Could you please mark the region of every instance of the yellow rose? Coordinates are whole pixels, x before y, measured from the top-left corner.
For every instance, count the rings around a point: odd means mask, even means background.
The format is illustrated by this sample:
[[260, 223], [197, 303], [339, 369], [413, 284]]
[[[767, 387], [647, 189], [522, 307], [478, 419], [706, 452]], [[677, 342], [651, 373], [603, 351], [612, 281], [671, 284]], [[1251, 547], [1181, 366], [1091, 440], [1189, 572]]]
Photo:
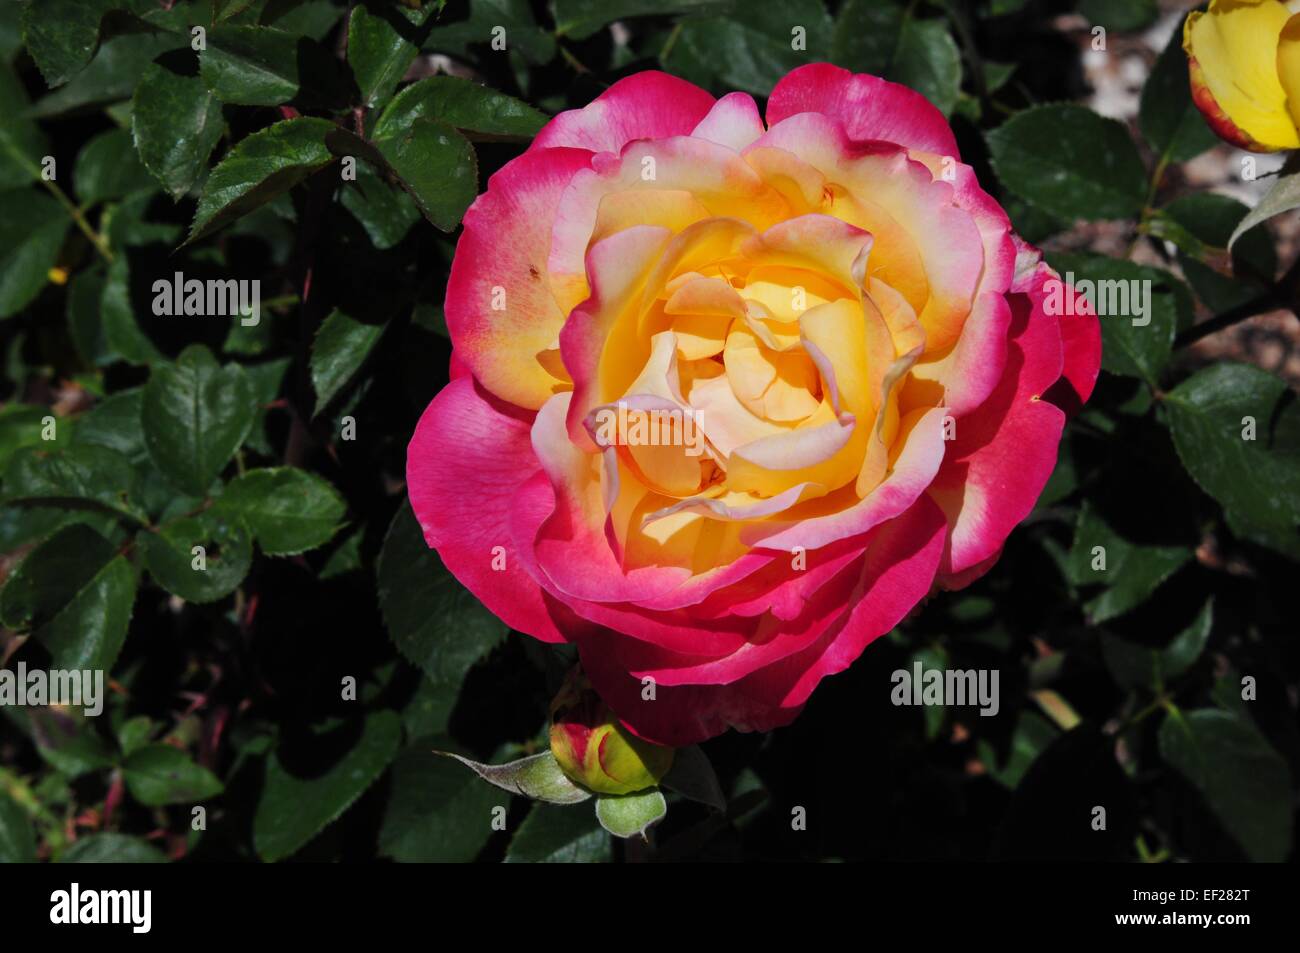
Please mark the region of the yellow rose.
[[1212, 0], [1207, 12], [1191, 12], [1184, 25], [1184, 48], [1188, 56], [1193, 99], [1215, 133], [1232, 144], [1258, 153], [1300, 148], [1300, 12], [1300, 2], [1283, 3], [1278, 0]]

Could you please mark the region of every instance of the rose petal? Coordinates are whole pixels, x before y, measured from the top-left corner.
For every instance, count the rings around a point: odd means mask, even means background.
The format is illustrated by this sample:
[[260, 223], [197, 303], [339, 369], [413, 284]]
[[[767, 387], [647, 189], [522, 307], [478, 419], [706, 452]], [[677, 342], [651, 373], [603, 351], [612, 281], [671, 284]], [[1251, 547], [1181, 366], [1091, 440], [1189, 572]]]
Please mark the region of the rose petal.
[[[883, 527], [863, 559], [853, 594], [848, 599], [828, 598], [826, 604], [844, 604], [844, 610], [807, 645], [728, 684], [685, 684], [678, 686], [656, 683], [652, 701], [638, 672], [680, 666], [687, 659], [604, 628], [583, 629], [576, 638], [584, 668], [596, 689], [631, 731], [649, 740], [679, 746], [699, 742], [733, 727], [743, 731], [766, 731], [791, 722], [821, 678], [846, 669], [872, 640], [890, 630], [929, 592], [943, 548], [943, 518], [939, 510], [923, 498], [901, 518]], [[745, 664], [743, 655], [733, 663], [739, 668]]]
[[537, 409], [557, 390], [568, 388], [568, 381], [555, 376], [538, 362], [538, 355], [552, 348], [565, 318], [554, 297], [547, 278], [547, 258], [551, 239], [550, 218], [559, 197], [575, 173], [589, 164], [590, 154], [579, 149], [532, 150], [507, 164], [489, 180], [488, 188], [466, 212], [447, 284], [445, 311], [448, 329], [460, 360], [469, 367], [483, 386], [501, 398], [524, 408]]
[[766, 117], [769, 128], [792, 115], [809, 112], [822, 113], [838, 119], [854, 140], [881, 140], [960, 159], [955, 138], [942, 113], [922, 95], [904, 86], [867, 74], [856, 74], [828, 63], [816, 63], [796, 68], [782, 78], [773, 90], [768, 102]]
[[739, 152], [763, 134], [764, 127], [755, 102], [751, 96], [742, 92], [732, 92], [719, 99], [691, 133], [692, 137], [705, 139], [728, 147]]
[[[408, 448], [406, 474], [411, 504], [429, 545], [437, 550], [448, 570], [491, 611], [511, 627], [551, 643], [566, 640], [546, 610], [539, 585], [523, 567], [509, 528], [516, 492], [540, 467], [531, 449], [529, 415], [501, 404], [479, 388], [471, 377], [454, 380], [437, 395], [423, 413]], [[504, 570], [493, 569], [494, 557], [504, 550]]]
[[643, 71], [617, 81], [584, 108], [559, 113], [539, 132], [530, 147], [530, 151], [558, 147], [573, 147], [599, 152], [619, 152], [629, 141], [689, 135], [709, 112], [715, 99], [704, 90], [680, 78], [658, 71]]
[[1014, 295], [1007, 361], [1003, 379], [986, 402], [957, 422], [955, 438], [929, 492], [946, 513], [950, 530], [949, 548], [944, 557], [944, 574], [960, 572], [992, 556], [1033, 507], [1055, 465], [1064, 419], [1063, 411], [1042, 396], [1060, 378], [1064, 364], [1061, 333], [1055, 319], [1043, 312], [1040, 301], [1029, 295]]

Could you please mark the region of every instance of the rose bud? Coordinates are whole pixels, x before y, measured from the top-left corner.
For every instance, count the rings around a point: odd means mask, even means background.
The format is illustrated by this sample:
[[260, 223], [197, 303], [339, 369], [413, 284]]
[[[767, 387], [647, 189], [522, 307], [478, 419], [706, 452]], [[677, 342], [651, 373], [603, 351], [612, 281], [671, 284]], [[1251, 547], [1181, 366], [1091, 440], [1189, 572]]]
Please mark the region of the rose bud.
[[672, 765], [674, 748], [652, 744], [634, 736], [623, 727], [614, 713], [591, 687], [585, 676], [575, 667], [551, 705], [550, 743], [552, 751], [563, 772], [573, 781], [597, 793], [618, 795], [631, 793], [655, 786]]
[[1193, 99], [1215, 133], [1229, 143], [1249, 151], [1266, 152], [1300, 148], [1300, 17], [1278, 0], [1212, 0], [1207, 12], [1191, 12], [1184, 25], [1183, 47], [1187, 54]]

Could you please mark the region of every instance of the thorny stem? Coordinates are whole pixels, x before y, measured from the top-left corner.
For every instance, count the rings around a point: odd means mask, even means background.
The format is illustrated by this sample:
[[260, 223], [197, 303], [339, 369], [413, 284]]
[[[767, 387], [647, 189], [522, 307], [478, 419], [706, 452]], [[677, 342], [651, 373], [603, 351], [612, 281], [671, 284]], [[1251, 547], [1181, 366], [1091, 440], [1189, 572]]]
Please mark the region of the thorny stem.
[[987, 101], [989, 96], [983, 60], [976, 44], [964, 11], [957, 3], [947, 4], [950, 20], [954, 26], [965, 57], [970, 68], [978, 98], [982, 101]]
[[1174, 347], [1180, 348], [1260, 314], [1279, 309], [1289, 309], [1295, 317], [1300, 317], [1300, 255], [1299, 255], [1286, 274], [1264, 293], [1199, 324], [1187, 329], [1176, 337]]
[[43, 184], [59, 202], [64, 208], [77, 226], [89, 240], [106, 262], [112, 263], [113, 259], [113, 254], [106, 239], [89, 224], [81, 209], [76, 206], [53, 180], [42, 177], [41, 180]]
[[1130, 244], [1125, 257], [1130, 258], [1144, 234], [1151, 216], [1155, 211], [1154, 200], [1169, 162], [1169, 156], [1166, 152], [1160, 158], [1152, 174], [1149, 184], [1148, 189], [1136, 228], [1134, 236]]
[[557, 47], [566, 63], [579, 74], [590, 74], [591, 70], [582, 63], [567, 47], [557, 41]]

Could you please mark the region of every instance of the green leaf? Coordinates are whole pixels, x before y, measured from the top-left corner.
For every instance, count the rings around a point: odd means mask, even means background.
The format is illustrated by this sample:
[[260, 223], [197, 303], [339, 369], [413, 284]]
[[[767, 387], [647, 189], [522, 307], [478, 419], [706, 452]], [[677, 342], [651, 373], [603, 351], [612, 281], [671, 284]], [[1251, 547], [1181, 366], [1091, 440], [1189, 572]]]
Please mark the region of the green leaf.
[[83, 205], [96, 203], [123, 197], [133, 192], [153, 190], [155, 182], [137, 158], [128, 131], [115, 129], [96, 136], [86, 144], [78, 155], [73, 171], [73, 180], [77, 196]]
[[305, 36], [316, 41], [324, 41], [345, 11], [343, 6], [330, 0], [307, 0], [297, 3], [268, 3], [260, 12], [254, 11], [265, 24], [295, 35]]
[[361, 546], [364, 534], [364, 527], [359, 527], [346, 535], [330, 554], [321, 568], [318, 577], [321, 581], [326, 581], [360, 569], [362, 565]]
[[1250, 541], [1262, 546], [1268, 547], [1288, 557], [1296, 562], [1300, 562], [1300, 535], [1294, 527], [1262, 526], [1253, 522], [1231, 510], [1224, 513], [1226, 525], [1237, 538]]
[[115, 556], [115, 547], [95, 530], [85, 524], [73, 524], [59, 530], [32, 550], [10, 575], [0, 595], [0, 622], [12, 629], [27, 631], [44, 627], [83, 590]]
[[1144, 204], [1147, 182], [1144, 166], [1124, 125], [1114, 120], [1103, 118], [1085, 107], [1069, 104], [1042, 105], [1022, 111], [987, 135], [994, 169], [1005, 188], [1048, 213], [1068, 219], [1102, 220], [1136, 217]]
[[1203, 709], [1167, 716], [1158, 731], [1161, 756], [1199, 791], [1214, 814], [1251, 860], [1258, 862], [1281, 862], [1289, 854], [1292, 835], [1291, 788], [1287, 763], [1247, 721], [1237, 714], [1216, 709]]
[[[1157, 156], [1169, 162], [1186, 162], [1217, 144], [1218, 139], [1206, 123], [1192, 100], [1188, 72], [1187, 56], [1182, 47], [1183, 30], [1180, 23], [1157, 59], [1143, 87], [1141, 96], [1139, 118], [1142, 134]], [[1132, 8], [1131, 1], [1124, 5]]]
[[1250, 365], [1224, 363], [1202, 369], [1168, 393], [1164, 402], [1178, 455], [1196, 483], [1246, 524], [1280, 531], [1294, 539], [1300, 520], [1300, 409], [1286, 383]]
[[[641, 16], [655, 16], [708, 11], [731, 6], [726, 0], [554, 0], [553, 5], [557, 34], [579, 40], [589, 37], [608, 24], [620, 20]], [[757, 5], [754, 12], [765, 10], [763, 5]]]
[[[769, 94], [776, 82], [790, 70], [813, 60], [826, 58], [830, 50], [833, 24], [820, 0], [788, 0], [780, 4], [738, 4], [724, 8], [726, 15], [684, 19], [675, 48], [686, 53], [715, 77], [717, 84], [765, 96]], [[805, 50], [793, 49], [795, 27], [804, 29]], [[682, 71], [671, 55], [664, 64], [672, 73]], [[699, 7], [718, 9], [718, 4], [700, 3]]]
[[126, 720], [117, 731], [118, 742], [124, 756], [129, 756], [147, 744], [154, 729], [154, 725], [150, 718], [142, 715]]
[[87, 363], [96, 366], [103, 366], [112, 362], [114, 358], [110, 351], [106, 340], [104, 324], [101, 318], [101, 304], [106, 277], [103, 268], [93, 267], [77, 272], [69, 283], [65, 309], [69, 332], [79, 354]]
[[326, 137], [336, 126], [324, 119], [300, 117], [277, 123], [250, 136], [238, 143], [212, 172], [204, 186], [187, 242], [191, 243], [260, 207], [334, 161], [325, 143]]
[[180, 38], [174, 33], [162, 29], [143, 32], [131, 32], [103, 38], [94, 59], [61, 88], [37, 101], [30, 114], [39, 119], [65, 115], [87, 107], [112, 103], [130, 98], [141, 75], [154, 58], [176, 47]]
[[[401, 720], [395, 712], [384, 710], [365, 716], [365, 720], [312, 731], [310, 754], [316, 756], [308, 766], [302, 752], [291, 752], [284, 740], [268, 760], [265, 780], [252, 824], [255, 849], [262, 860], [275, 861], [288, 857], [309, 842], [323, 828], [338, 818], [380, 775], [396, 755], [401, 736]], [[335, 754], [345, 748], [341, 757]]]
[[542, 804], [533, 807], [513, 837], [505, 857], [506, 863], [609, 863], [612, 858], [612, 845], [608, 834], [599, 824], [592, 810], [581, 807], [564, 807]]
[[1135, 643], [1106, 632], [1101, 632], [1100, 641], [1103, 657], [1117, 684], [1126, 689], [1142, 688], [1157, 692], [1193, 665], [1204, 649], [1212, 628], [1212, 613], [1213, 599], [1207, 602], [1191, 625], [1181, 632], [1164, 649]]
[[992, 93], [1002, 89], [1015, 73], [1018, 68], [1019, 64], [1012, 62], [1003, 63], [985, 60], [983, 64], [984, 70], [985, 85], [988, 92]]
[[[1084, 722], [1056, 736], [1034, 757], [1017, 784], [1002, 819], [993, 836], [990, 854], [993, 859], [1014, 861], [1069, 860], [1120, 860], [1131, 856], [1137, 821], [1134, 787], [1115, 757], [1115, 739], [1088, 722]], [[1107, 828], [1098, 831], [1090, 822], [1097, 805], [1106, 807]]]
[[407, 129], [391, 136], [376, 139], [374, 144], [405, 190], [409, 193], [424, 216], [439, 229], [446, 232], [454, 230], [477, 193], [477, 161], [471, 144], [451, 127], [432, 119], [418, 118]]
[[80, 838], [66, 849], [58, 859], [59, 863], [167, 863], [167, 858], [163, 853], [147, 842], [139, 838], [117, 833], [97, 833]]
[[1137, 644], [1104, 631], [1099, 634], [1099, 644], [1103, 660], [1117, 686], [1126, 690], [1139, 689], [1153, 690], [1157, 680], [1156, 658], [1158, 652], [1147, 646]]
[[[71, 438], [73, 423], [70, 419], [57, 419], [49, 408], [36, 405], [10, 404], [0, 408], [0, 469], [5, 466], [17, 450], [30, 446], [43, 446], [48, 450], [66, 446]], [[52, 433], [53, 439], [46, 440], [45, 436]]]
[[76, 442], [93, 444], [114, 450], [133, 462], [142, 462], [148, 459], [140, 426], [140, 411], [143, 393], [142, 388], [131, 388], [116, 393], [98, 402], [93, 408], [78, 419], [75, 437]]
[[208, 31], [205, 49], [199, 54], [200, 75], [208, 90], [221, 102], [239, 105], [273, 106], [287, 102], [298, 94], [300, 83], [298, 60], [298, 37], [281, 30], [258, 26], [220, 25]]
[[378, 845], [380, 854], [401, 862], [421, 862], [466, 863], [474, 860], [492, 834], [492, 809], [506, 799], [449, 759], [437, 756], [430, 749], [450, 742], [445, 738], [429, 738], [407, 748], [395, 760], [391, 774], [391, 793], [379, 834]]
[[424, 118], [439, 120], [449, 126], [491, 136], [531, 139], [548, 120], [545, 115], [522, 101], [487, 87], [462, 78], [450, 76], [426, 77], [404, 88], [384, 109], [374, 127], [374, 138], [391, 138], [406, 133], [417, 119]]
[[85, 524], [73, 524], [60, 530], [36, 547], [10, 577], [0, 595], [0, 616], [8, 626], [28, 631], [51, 653], [56, 669], [110, 669], [124, 643], [134, 601], [136, 582], [133, 569], [108, 541]]
[[371, 324], [356, 320], [336, 308], [321, 324], [313, 341], [310, 362], [311, 379], [317, 395], [315, 414], [319, 412], [332, 401], [356, 374], [382, 336], [387, 323]]
[[[1062, 278], [1084, 292], [1098, 315], [1102, 334], [1102, 367], [1111, 373], [1138, 378], [1155, 387], [1170, 358], [1181, 314], [1191, 317], [1192, 299], [1186, 287], [1167, 271], [1101, 255], [1063, 253], [1050, 255], [1049, 262], [1061, 273]], [[1079, 288], [1080, 280], [1090, 283]]]
[[109, 448], [87, 444], [52, 450], [37, 446], [25, 447], [15, 452], [4, 472], [4, 501], [10, 502], [53, 501], [79, 506], [91, 503], [136, 522], [143, 521], [143, 512], [130, 501], [136, 474], [128, 459]]
[[1205, 603], [1193, 622], [1185, 629], [1159, 654], [1158, 665], [1161, 678], [1166, 682], [1181, 675], [1193, 665], [1201, 655], [1207, 643], [1213, 627], [1213, 597]]
[[656, 789], [646, 792], [619, 796], [599, 795], [596, 804], [596, 815], [602, 827], [613, 835], [622, 838], [641, 836], [644, 840], [648, 830], [666, 816], [667, 804], [663, 794]]
[[412, 325], [437, 335], [449, 341], [450, 335], [446, 325], [445, 313], [441, 307], [436, 307], [426, 302], [420, 302], [413, 308], [411, 320]]
[[860, 72], [869, 72], [908, 86], [922, 93], [946, 115], [950, 114], [958, 101], [962, 74], [960, 53], [943, 19], [919, 19], [902, 4], [877, 0], [849, 0], [840, 11], [835, 23], [831, 59], [840, 65]]
[[[106, 208], [104, 212], [105, 234], [112, 248], [126, 248], [153, 244], [175, 246], [185, 231], [185, 225], [162, 217], [167, 212], [159, 203], [155, 203], [153, 194], [134, 194]], [[123, 258], [114, 258], [114, 266]]]
[[1071, 223], [1052, 215], [1013, 195], [1005, 195], [1004, 205], [1016, 233], [1028, 241], [1038, 243], [1069, 228]]
[[91, 347], [102, 347], [102, 360], [108, 364], [119, 358], [127, 363], [152, 365], [164, 361], [163, 355], [139, 326], [130, 294], [130, 275], [127, 255], [118, 255], [109, 267], [106, 280], [101, 288], [100, 311], [102, 318], [102, 339], [92, 342]]
[[473, 48], [490, 40], [496, 27], [504, 28], [510, 51], [517, 51], [531, 64], [546, 64], [554, 58], [556, 51], [556, 40], [549, 30], [538, 25], [529, 0], [475, 0], [469, 7], [469, 15], [467, 19], [434, 27], [423, 48], [454, 54], [463, 59], [472, 59]]
[[[1225, 250], [1235, 227], [1249, 210], [1245, 205], [1231, 197], [1207, 192], [1194, 192], [1181, 196], [1160, 210], [1153, 224], [1173, 220], [1190, 236], [1192, 247], [1171, 237], [1179, 247], [1178, 262], [1189, 284], [1210, 310], [1220, 312], [1239, 306], [1261, 295], [1272, 281], [1277, 268], [1276, 249], [1266, 228], [1261, 225], [1244, 234], [1234, 246], [1229, 260]], [[1231, 264], [1232, 275], [1222, 273]]]
[[124, 557], [118, 556], [108, 563], [47, 626], [35, 633], [35, 637], [50, 651], [54, 667], [64, 669], [110, 670], [120, 652], [126, 636], [135, 598], [137, 580], [135, 572]]
[[223, 785], [213, 773], [194, 762], [185, 752], [166, 744], [149, 744], [133, 752], [122, 764], [123, 777], [132, 796], [143, 805], [154, 807], [175, 804], [192, 805], [209, 799], [223, 792]]
[[0, 788], [0, 864], [9, 863], [34, 863], [36, 859], [36, 842], [30, 819], [24, 809], [4, 790]]
[[469, 768], [483, 780], [503, 790], [529, 798], [555, 804], [572, 804], [584, 801], [591, 797], [591, 793], [573, 782], [563, 773], [551, 751], [547, 751], [500, 765], [480, 763], [450, 752], [434, 752], [454, 759]]
[[361, 103], [368, 108], [376, 108], [389, 98], [415, 58], [428, 31], [426, 27], [436, 7], [432, 4], [422, 10], [413, 10], [399, 6], [376, 6], [373, 12], [364, 5], [353, 7], [348, 28], [347, 57], [361, 94]]
[[[1091, 624], [1100, 623], [1121, 615], [1135, 608], [1147, 599], [1157, 587], [1193, 557], [1191, 547], [1136, 544], [1124, 538], [1108, 525], [1097, 511], [1085, 501], [1081, 508], [1067, 565], [1070, 581], [1081, 586], [1100, 584], [1108, 587], [1083, 605]], [[1092, 568], [1104, 557], [1104, 568]], [[1094, 552], [1100, 546], [1105, 553]]]
[[214, 23], [224, 22], [259, 4], [260, 0], [212, 0], [212, 19]]
[[48, 195], [27, 189], [4, 193], [4, 214], [0, 216], [0, 318], [7, 318], [25, 308], [47, 284], [49, 270], [55, 265], [70, 221], [58, 203]]
[[208, 158], [223, 134], [224, 124], [220, 102], [207, 88], [197, 75], [189, 75], [172, 66], [172, 57], [149, 65], [136, 88], [132, 104], [132, 130], [135, 146], [144, 165], [173, 199], [179, 199], [191, 189], [206, 169]]
[[24, 709], [8, 709], [8, 713], [20, 713], [16, 720], [30, 737], [43, 760], [66, 777], [73, 779], [90, 772], [105, 769], [114, 763], [113, 753], [92, 726], [97, 719], [86, 716], [80, 709], [66, 707], [37, 707]]
[[904, 24], [899, 37], [898, 53], [886, 78], [908, 86], [922, 93], [946, 115], [950, 115], [959, 97], [962, 72], [960, 53], [943, 19], [909, 19]]
[[697, 744], [676, 749], [671, 767], [661, 781], [661, 786], [720, 811], [727, 811], [726, 799], [716, 774], [707, 756]]
[[1039, 755], [1051, 745], [1061, 732], [1046, 719], [1031, 710], [1025, 709], [1018, 716], [1005, 764], [999, 766], [995, 750], [985, 739], [980, 739], [979, 750], [981, 760], [991, 775], [1006, 788], [1014, 790]]
[[0, 551], [9, 552], [34, 545], [61, 527], [75, 523], [85, 523], [98, 529], [106, 535], [111, 535], [117, 530], [116, 519], [109, 514], [92, 510], [62, 507], [56, 504], [40, 505], [0, 505]]
[[421, 214], [408, 194], [399, 188], [394, 188], [368, 164], [363, 163], [356, 166], [356, 180], [345, 183], [340, 195], [341, 204], [358, 220], [377, 249], [386, 250], [395, 246], [403, 240], [415, 223], [421, 219]]
[[1252, 228], [1269, 219], [1300, 206], [1300, 170], [1296, 169], [1295, 159], [1289, 161], [1282, 171], [1275, 179], [1269, 190], [1258, 203], [1242, 219], [1233, 231], [1228, 242], [1228, 248], [1232, 250], [1238, 239]]
[[250, 384], [239, 365], [220, 366], [204, 345], [193, 345], [185, 349], [174, 364], [155, 366], [144, 388], [141, 415], [146, 447], [154, 464], [174, 485], [196, 496], [203, 496], [249, 434], [256, 411]]
[[28, 113], [29, 105], [25, 91], [7, 63], [0, 63], [0, 180], [10, 188], [36, 180], [40, 177], [41, 163], [49, 148], [43, 132]]
[[23, 46], [23, 40], [21, 34], [21, 17], [24, 9], [18, 4], [0, 5], [0, 62], [9, 63]]
[[[170, 521], [154, 533], [142, 533], [138, 538], [143, 550], [145, 567], [161, 587], [189, 602], [206, 603], [222, 598], [235, 590], [247, 575], [252, 563], [252, 536], [241, 521], [221, 517], [221, 513], [210, 510], [198, 516]], [[194, 552], [194, 547], [203, 547], [202, 560]]]
[[254, 391], [255, 400], [260, 404], [253, 430], [245, 443], [250, 450], [271, 458], [276, 454], [271, 445], [267, 424], [271, 411], [268, 405], [275, 401], [279, 395], [291, 359], [286, 356], [261, 364], [248, 366], [245, 370]]
[[231, 481], [224, 489], [214, 508], [220, 514], [237, 517], [251, 530], [263, 552], [271, 556], [294, 555], [324, 545], [340, 528], [346, 509], [346, 502], [324, 478], [293, 466], [251, 470]]
[[[1091, 24], [1105, 27], [1106, 31], [1131, 32], [1144, 28], [1155, 20], [1159, 12], [1156, 0], [1080, 0], [1079, 11]], [[1175, 35], [1181, 40], [1181, 29]]]
[[53, 88], [64, 84], [90, 62], [98, 46], [101, 21], [106, 12], [117, 4], [112, 0], [44, 0], [28, 4], [23, 15], [23, 34], [28, 51], [37, 65], [47, 85]]
[[507, 635], [508, 628], [494, 616], [447, 571], [438, 557], [427, 545], [408, 503], [399, 510], [388, 531], [377, 564], [379, 602], [389, 633], [402, 655], [445, 692], [457, 692], [468, 670]]

